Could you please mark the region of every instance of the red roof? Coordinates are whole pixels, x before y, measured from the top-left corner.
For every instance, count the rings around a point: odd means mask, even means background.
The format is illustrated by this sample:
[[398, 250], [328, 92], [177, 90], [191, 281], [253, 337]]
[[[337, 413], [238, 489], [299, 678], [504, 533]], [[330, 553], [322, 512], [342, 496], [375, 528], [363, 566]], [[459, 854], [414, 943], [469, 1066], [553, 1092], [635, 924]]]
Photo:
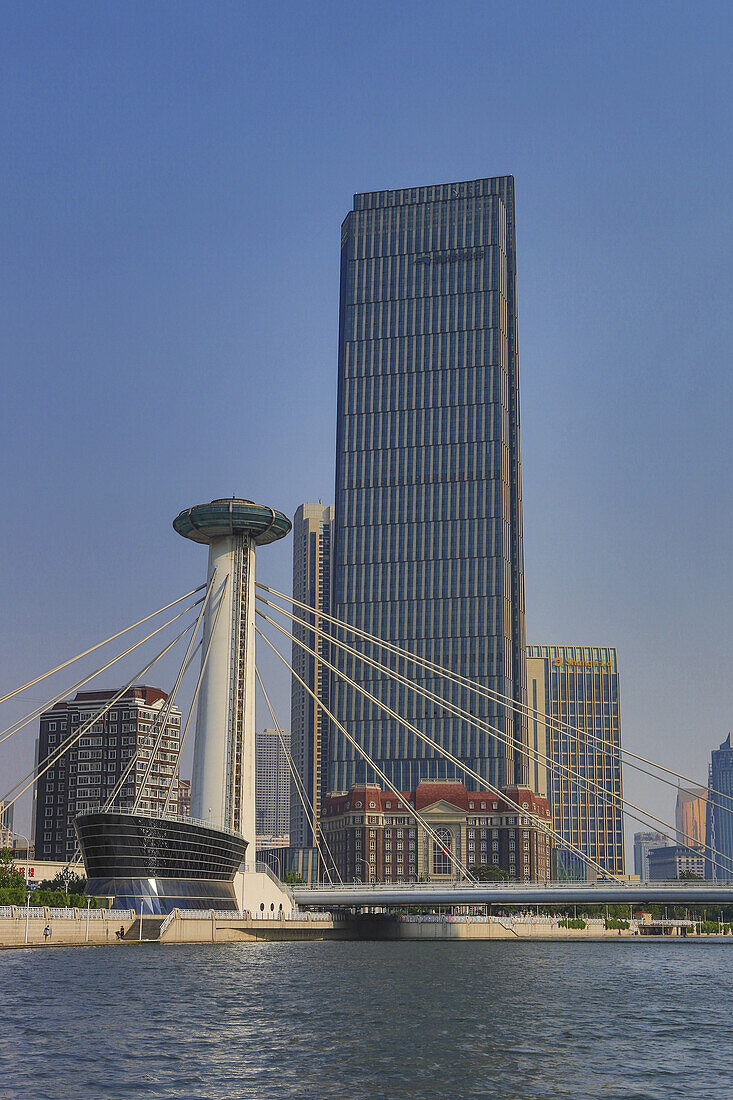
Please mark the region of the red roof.
[[347, 793], [325, 796], [323, 810], [333, 816], [355, 809], [370, 809], [380, 811], [399, 809], [411, 805], [420, 811], [442, 800], [465, 811], [490, 811], [496, 809], [506, 813], [516, 808], [513, 804], [527, 803], [529, 812], [537, 812], [547, 817], [548, 801], [525, 787], [504, 788], [504, 797], [489, 791], [469, 791], [462, 783], [455, 781], [425, 781], [418, 784], [416, 792], [401, 792], [399, 797], [376, 786], [354, 786]]

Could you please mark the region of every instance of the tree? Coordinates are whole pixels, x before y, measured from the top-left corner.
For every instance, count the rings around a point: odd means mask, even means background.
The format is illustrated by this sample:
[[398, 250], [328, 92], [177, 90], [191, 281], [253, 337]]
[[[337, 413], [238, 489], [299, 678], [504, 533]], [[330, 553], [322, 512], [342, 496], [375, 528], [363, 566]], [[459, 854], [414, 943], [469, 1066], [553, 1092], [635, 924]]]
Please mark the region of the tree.
[[0, 888], [7, 889], [14, 889], [25, 887], [25, 878], [22, 872], [14, 867], [12, 853], [8, 848], [3, 848], [0, 852]]
[[283, 881], [289, 885], [301, 885], [305, 884], [305, 880], [297, 871], [286, 871]]
[[481, 864], [469, 866], [468, 870], [477, 880], [482, 882], [493, 881], [504, 881], [509, 879], [509, 874], [496, 865]]

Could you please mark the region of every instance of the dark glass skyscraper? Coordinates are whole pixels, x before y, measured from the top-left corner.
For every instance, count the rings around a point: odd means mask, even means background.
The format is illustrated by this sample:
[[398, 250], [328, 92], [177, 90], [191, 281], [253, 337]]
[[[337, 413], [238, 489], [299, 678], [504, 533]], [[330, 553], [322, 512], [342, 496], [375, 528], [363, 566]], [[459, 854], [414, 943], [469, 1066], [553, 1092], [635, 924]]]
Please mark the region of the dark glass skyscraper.
[[[514, 182], [509, 176], [452, 184], [358, 194], [342, 228], [335, 541], [334, 614], [359, 628], [391, 641], [524, 703], [526, 693], [516, 288]], [[346, 672], [497, 786], [526, 782], [525, 759], [510, 746], [514, 738], [525, 741], [525, 721], [495, 702], [477, 699], [407, 665], [410, 676], [496, 725], [511, 743], [478, 731], [360, 665], [340, 658]], [[336, 678], [331, 697], [336, 715], [401, 789], [414, 790], [422, 779], [465, 778], [447, 761]], [[335, 730], [330, 741], [329, 787], [341, 791], [366, 775], [354, 751]]]
[[707, 809], [706, 843], [708, 847], [706, 863], [706, 877], [720, 881], [733, 880], [733, 815], [730, 801], [733, 797], [733, 734], [729, 733], [727, 739], [711, 755]]

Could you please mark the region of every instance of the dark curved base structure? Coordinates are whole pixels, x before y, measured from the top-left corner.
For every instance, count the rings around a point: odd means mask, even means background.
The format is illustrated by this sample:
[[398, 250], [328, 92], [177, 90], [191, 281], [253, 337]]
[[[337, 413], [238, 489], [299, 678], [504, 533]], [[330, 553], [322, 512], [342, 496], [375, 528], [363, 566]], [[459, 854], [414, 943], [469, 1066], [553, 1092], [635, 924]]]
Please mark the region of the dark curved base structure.
[[113, 907], [134, 910], [139, 913], [166, 915], [176, 908], [228, 911], [237, 910], [234, 888], [234, 875], [245, 857], [247, 842], [238, 833], [172, 817], [158, 817], [114, 811], [83, 814], [74, 820], [87, 874], [87, 894], [113, 898]]

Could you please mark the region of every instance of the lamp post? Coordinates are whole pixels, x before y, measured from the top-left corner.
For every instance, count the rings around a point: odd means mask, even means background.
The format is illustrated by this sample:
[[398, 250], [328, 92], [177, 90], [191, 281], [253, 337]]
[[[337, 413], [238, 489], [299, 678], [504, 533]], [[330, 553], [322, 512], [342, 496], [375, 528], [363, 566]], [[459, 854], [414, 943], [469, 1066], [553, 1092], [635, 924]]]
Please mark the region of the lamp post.
[[16, 831], [17, 836], [25, 840], [26, 844], [25, 878], [26, 894], [26, 910], [25, 933], [25, 944], [28, 944], [29, 917], [30, 887], [29, 889], [29, 849], [30, 845], [28, 837]]
[[372, 881], [371, 876], [372, 869], [371, 865], [368, 860], [364, 857], [358, 857], [362, 863], [364, 863], [367, 869], [367, 881], [368, 885]]

